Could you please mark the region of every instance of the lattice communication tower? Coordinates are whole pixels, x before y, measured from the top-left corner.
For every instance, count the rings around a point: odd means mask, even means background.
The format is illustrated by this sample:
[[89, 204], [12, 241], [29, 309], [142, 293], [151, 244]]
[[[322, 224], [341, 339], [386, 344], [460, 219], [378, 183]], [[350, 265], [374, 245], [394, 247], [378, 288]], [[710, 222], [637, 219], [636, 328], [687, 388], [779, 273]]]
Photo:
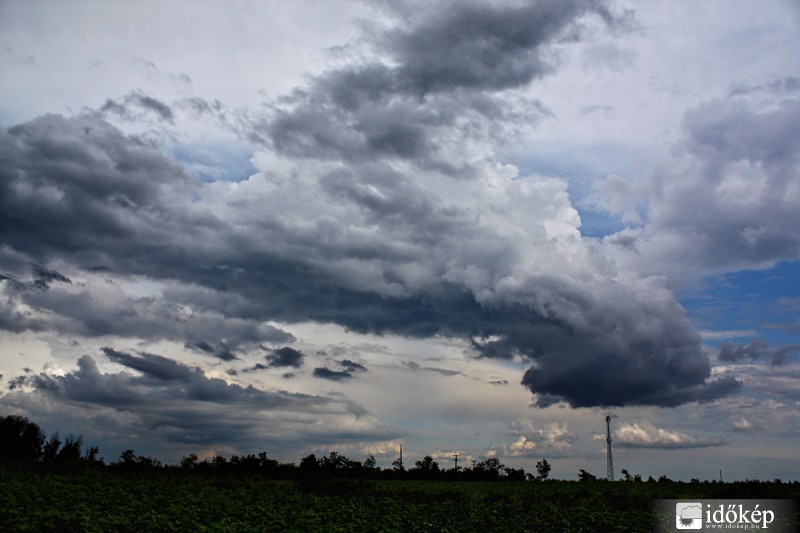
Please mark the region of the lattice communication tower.
[[614, 473], [612, 453], [612, 442], [610, 428], [610, 423], [611, 417], [606, 415], [607, 432], [607, 436], [606, 440], [607, 444], [607, 479], [610, 481], [614, 481]]

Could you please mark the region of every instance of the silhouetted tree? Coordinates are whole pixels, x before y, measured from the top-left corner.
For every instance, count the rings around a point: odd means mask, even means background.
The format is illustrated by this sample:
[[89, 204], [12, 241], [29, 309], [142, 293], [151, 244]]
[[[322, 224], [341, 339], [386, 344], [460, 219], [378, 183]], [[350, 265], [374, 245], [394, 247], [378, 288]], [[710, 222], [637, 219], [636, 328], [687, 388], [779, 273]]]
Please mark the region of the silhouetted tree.
[[180, 464], [181, 468], [187, 469], [191, 469], [196, 467], [198, 463], [199, 459], [195, 453], [190, 453], [189, 455], [185, 456], [181, 459]]
[[427, 474], [434, 473], [438, 473], [440, 470], [438, 463], [434, 461], [432, 457], [428, 455], [421, 460], [416, 461], [414, 470], [418, 471], [418, 472]]
[[118, 461], [109, 465], [124, 471], [138, 471], [149, 470], [161, 467], [161, 462], [154, 458], [143, 456], [137, 456], [133, 450], [129, 449], [122, 452]]
[[630, 481], [633, 479], [632, 478], [628, 470], [626, 469], [622, 469], [621, 472], [623, 476], [624, 481]]
[[58, 432], [54, 432], [44, 445], [42, 449], [42, 458], [45, 463], [54, 463], [61, 447], [62, 442], [60, 440]]
[[301, 472], [308, 473], [315, 472], [319, 470], [319, 462], [314, 454], [310, 454], [310, 455], [302, 459], [300, 463], [299, 468]]
[[509, 481], [524, 481], [526, 478], [526, 474], [524, 469], [522, 468], [517, 469], [509, 467], [504, 468], [505, 478]]
[[273, 459], [269, 458], [266, 451], [263, 451], [258, 454], [259, 466], [262, 470], [269, 471], [274, 471], [278, 469], [280, 465], [278, 461]]
[[15, 415], [10, 415], [0, 420], [0, 460], [16, 462], [33, 462], [38, 460], [41, 456], [45, 436], [40, 427], [26, 418]]
[[543, 480], [547, 479], [551, 470], [551, 465], [547, 460], [543, 458], [542, 461], [538, 461], [536, 464], [536, 468], [538, 476], [538, 479]]
[[102, 464], [103, 460], [97, 458], [100, 449], [96, 446], [91, 446], [86, 452], [84, 456], [84, 461], [90, 465], [95, 464]]
[[146, 456], [137, 456], [136, 461], [137, 467], [140, 469], [152, 469], [161, 467], [162, 463], [158, 460], [154, 458]]
[[118, 463], [125, 465], [132, 465], [136, 463], [137, 458], [135, 452], [131, 449], [127, 449], [121, 453]]
[[589, 482], [596, 481], [597, 477], [588, 472], [583, 469], [580, 469], [578, 476], [579, 477], [579, 481], [584, 482]]
[[485, 461], [476, 463], [473, 468], [471, 477], [478, 479], [490, 480], [499, 478], [501, 472], [506, 467], [496, 458], [490, 458]]
[[56, 458], [56, 462], [63, 464], [78, 464], [81, 460], [81, 452], [83, 441], [83, 436], [71, 434], [66, 437], [63, 447], [58, 452]]
[[332, 473], [336, 472], [340, 474], [346, 472], [351, 474], [361, 470], [363, 465], [358, 461], [352, 460], [336, 452], [330, 452], [328, 456], [323, 458], [318, 461], [321, 469], [327, 472]]

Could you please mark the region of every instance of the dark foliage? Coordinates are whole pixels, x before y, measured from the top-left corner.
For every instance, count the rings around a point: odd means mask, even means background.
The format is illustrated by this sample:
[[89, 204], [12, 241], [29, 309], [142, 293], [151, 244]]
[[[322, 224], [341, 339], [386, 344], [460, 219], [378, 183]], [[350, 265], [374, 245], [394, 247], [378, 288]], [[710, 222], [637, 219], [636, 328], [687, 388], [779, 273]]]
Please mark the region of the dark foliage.
[[13, 415], [0, 419], [0, 459], [4, 462], [32, 462], [40, 459], [45, 436], [39, 426], [26, 418]]

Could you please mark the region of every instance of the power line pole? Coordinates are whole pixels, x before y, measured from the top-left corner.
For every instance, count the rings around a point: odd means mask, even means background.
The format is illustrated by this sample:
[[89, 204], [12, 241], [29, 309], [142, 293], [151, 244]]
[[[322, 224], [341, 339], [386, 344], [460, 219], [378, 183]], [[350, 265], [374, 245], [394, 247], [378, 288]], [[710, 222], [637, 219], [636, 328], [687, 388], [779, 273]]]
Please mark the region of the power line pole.
[[610, 416], [606, 416], [607, 432], [607, 440], [606, 438], [607, 445], [607, 479], [610, 481], [614, 481], [614, 474], [612, 454], [612, 442], [610, 430]]
[[460, 456], [460, 454], [459, 453], [455, 453], [453, 454], [454, 460], [454, 469], [457, 473], [458, 469], [458, 459]]

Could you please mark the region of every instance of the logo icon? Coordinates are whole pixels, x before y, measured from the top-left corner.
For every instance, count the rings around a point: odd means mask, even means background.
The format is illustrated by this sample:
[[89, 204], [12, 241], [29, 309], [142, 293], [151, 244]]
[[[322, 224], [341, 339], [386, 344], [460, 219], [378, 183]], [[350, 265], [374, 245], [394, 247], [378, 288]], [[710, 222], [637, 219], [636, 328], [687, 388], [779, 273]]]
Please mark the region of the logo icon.
[[698, 502], [678, 502], [676, 505], [676, 528], [680, 530], [692, 529], [697, 530], [702, 529], [702, 505]]

